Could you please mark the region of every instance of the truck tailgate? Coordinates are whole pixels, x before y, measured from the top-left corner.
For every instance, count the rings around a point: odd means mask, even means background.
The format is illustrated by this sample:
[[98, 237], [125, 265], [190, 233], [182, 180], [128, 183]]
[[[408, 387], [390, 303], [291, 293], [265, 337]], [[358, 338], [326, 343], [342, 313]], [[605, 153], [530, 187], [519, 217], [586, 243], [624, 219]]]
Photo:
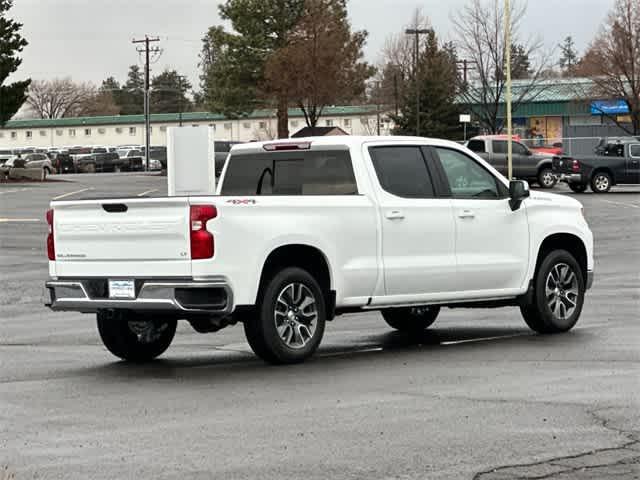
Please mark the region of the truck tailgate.
[[143, 199], [125, 199], [91, 200], [51, 203], [54, 210], [54, 239], [56, 255], [55, 275], [59, 277], [90, 276], [99, 272], [103, 275], [116, 276], [143, 276], [150, 271], [155, 276], [191, 276], [189, 228], [189, 198], [149, 198]]

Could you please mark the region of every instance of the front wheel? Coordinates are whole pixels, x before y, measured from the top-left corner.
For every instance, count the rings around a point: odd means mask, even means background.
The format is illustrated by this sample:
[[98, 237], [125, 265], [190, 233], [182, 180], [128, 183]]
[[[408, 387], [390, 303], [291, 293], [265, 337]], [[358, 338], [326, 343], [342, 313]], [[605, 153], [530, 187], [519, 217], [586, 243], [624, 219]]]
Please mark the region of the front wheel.
[[405, 332], [418, 333], [426, 329], [434, 323], [440, 311], [440, 307], [434, 306], [427, 306], [423, 307], [395, 308], [382, 310], [381, 314], [388, 325], [397, 330]]
[[178, 321], [174, 319], [149, 319], [133, 313], [124, 311], [100, 311], [97, 315], [97, 323], [100, 336], [106, 348], [114, 355], [124, 360], [135, 362], [141, 362], [150, 361], [165, 352], [170, 345], [174, 337]]
[[548, 189], [553, 188], [557, 182], [557, 177], [553, 173], [552, 168], [542, 168], [538, 174], [537, 181], [541, 188]]
[[569, 187], [573, 192], [578, 193], [583, 193], [587, 190], [587, 186], [586, 184], [578, 183], [568, 183]]
[[608, 173], [604, 172], [598, 172], [591, 178], [591, 188], [594, 193], [606, 193], [611, 189], [612, 185], [612, 178]]
[[325, 297], [318, 283], [313, 276], [306, 271], [296, 267], [288, 267], [276, 274], [266, 285], [261, 295], [255, 317], [244, 320], [244, 328], [247, 340], [254, 352], [265, 361], [274, 364], [288, 364], [302, 362], [311, 356], [317, 349], [323, 336], [326, 318]]
[[578, 320], [582, 310], [585, 293], [585, 282], [581, 268], [571, 253], [564, 250], [556, 250], [549, 253], [542, 262], [534, 280], [534, 291], [533, 300], [529, 303], [521, 306], [521, 312], [526, 323], [534, 331], [547, 334], [565, 332], [574, 327]]

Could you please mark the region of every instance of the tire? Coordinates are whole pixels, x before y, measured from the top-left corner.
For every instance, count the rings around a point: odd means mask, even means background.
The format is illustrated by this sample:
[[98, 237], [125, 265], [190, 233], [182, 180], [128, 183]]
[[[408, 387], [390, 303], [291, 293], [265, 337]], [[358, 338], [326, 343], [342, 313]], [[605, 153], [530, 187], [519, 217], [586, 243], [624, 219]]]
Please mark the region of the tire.
[[47, 177], [48, 173], [48, 170], [45, 168], [42, 169], [41, 177], [41, 181], [45, 181]]
[[583, 193], [587, 190], [587, 186], [586, 184], [576, 183], [569, 183], [568, 185], [571, 190], [576, 193]]
[[99, 333], [104, 345], [113, 355], [127, 361], [136, 362], [144, 362], [152, 360], [165, 352], [170, 345], [175, 335], [177, 321], [173, 319], [155, 319], [151, 320], [133, 313], [124, 311], [99, 311], [97, 315], [97, 324]]
[[90, 163], [85, 166], [85, 172], [88, 173], [96, 173], [96, 164], [94, 163]]
[[551, 168], [545, 167], [538, 172], [537, 181], [540, 187], [545, 189], [549, 189], [554, 187], [557, 183], [557, 179], [553, 172]]
[[585, 280], [581, 269], [574, 257], [568, 252], [564, 250], [554, 250], [547, 254], [541, 263], [534, 280], [534, 293], [532, 302], [521, 306], [521, 312], [525, 321], [530, 328], [538, 333], [547, 334], [559, 333], [568, 331], [575, 326], [581, 313], [584, 301], [585, 289]]
[[247, 340], [253, 351], [266, 362], [274, 364], [290, 364], [302, 362], [314, 354], [320, 343], [324, 332], [326, 317], [325, 296], [315, 278], [306, 271], [296, 267], [289, 267], [280, 271], [268, 281], [260, 295], [255, 316], [244, 321], [244, 329]]
[[418, 333], [423, 331], [429, 327], [435, 322], [440, 311], [440, 307], [436, 306], [432, 307], [419, 307], [397, 308], [382, 310], [381, 313], [384, 319], [389, 326], [399, 331], [413, 333]]
[[612, 178], [608, 173], [604, 171], [600, 171], [595, 173], [592, 177], [591, 182], [591, 188], [594, 193], [607, 193], [611, 189], [612, 183]]
[[121, 171], [121, 167], [119, 165], [115, 165], [117, 166], [114, 166], [114, 173], [120, 173]]

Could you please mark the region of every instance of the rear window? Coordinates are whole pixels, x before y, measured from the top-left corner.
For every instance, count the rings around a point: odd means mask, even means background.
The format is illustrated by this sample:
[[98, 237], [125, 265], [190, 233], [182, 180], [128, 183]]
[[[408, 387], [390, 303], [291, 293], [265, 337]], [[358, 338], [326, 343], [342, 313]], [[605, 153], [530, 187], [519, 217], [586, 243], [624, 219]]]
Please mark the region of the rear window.
[[349, 195], [357, 193], [357, 189], [350, 156], [348, 151], [297, 151], [291, 152], [236, 154], [231, 156], [221, 190], [221, 195], [234, 196], [275, 195]]
[[486, 149], [485, 148], [485, 141], [483, 140], [470, 140], [468, 143], [467, 148], [474, 152], [481, 153], [485, 153]]

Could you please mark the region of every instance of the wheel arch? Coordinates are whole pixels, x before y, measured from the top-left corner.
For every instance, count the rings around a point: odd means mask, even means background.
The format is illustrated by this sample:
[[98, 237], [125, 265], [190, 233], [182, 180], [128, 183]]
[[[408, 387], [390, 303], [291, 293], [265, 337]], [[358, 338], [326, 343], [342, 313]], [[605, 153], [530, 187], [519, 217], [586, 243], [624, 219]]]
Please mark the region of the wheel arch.
[[587, 279], [588, 263], [588, 255], [586, 246], [582, 239], [576, 235], [569, 233], [555, 233], [547, 236], [541, 243], [538, 249], [534, 274], [534, 279], [542, 262], [548, 253], [554, 250], [565, 250], [572, 254], [578, 263], [582, 272], [585, 283]]
[[600, 166], [593, 169], [589, 178], [589, 183], [593, 179], [596, 174], [603, 172], [607, 173], [610, 177], [613, 185], [617, 184], [615, 175], [613, 171], [610, 167], [606, 166]]
[[309, 272], [318, 282], [321, 288], [324, 293], [327, 307], [327, 315], [328, 319], [333, 318], [335, 307], [335, 293], [332, 289], [333, 282], [330, 263], [326, 255], [317, 247], [306, 244], [297, 243], [293, 243], [279, 246], [273, 249], [266, 258], [261, 271], [257, 294], [256, 295], [256, 303], [258, 302], [258, 298], [268, 282], [276, 273], [284, 268], [291, 267], [299, 267]]

